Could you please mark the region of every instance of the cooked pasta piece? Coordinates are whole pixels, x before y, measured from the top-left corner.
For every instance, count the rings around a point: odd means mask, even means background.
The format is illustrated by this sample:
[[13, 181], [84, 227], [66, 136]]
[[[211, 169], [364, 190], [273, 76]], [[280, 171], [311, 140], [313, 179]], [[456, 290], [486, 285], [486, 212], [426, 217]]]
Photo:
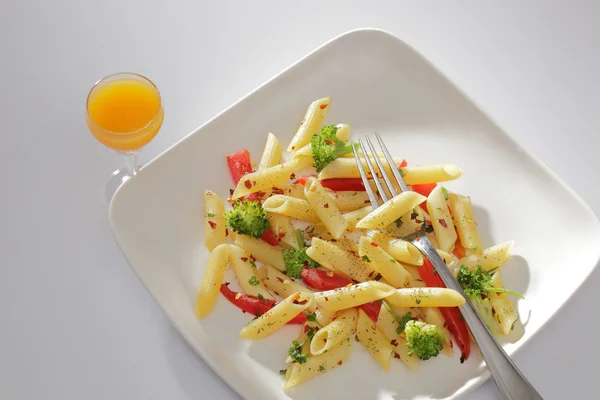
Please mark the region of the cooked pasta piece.
[[394, 293], [387, 297], [388, 304], [398, 307], [446, 307], [461, 306], [466, 302], [463, 296], [454, 290], [445, 288], [423, 287], [425, 288], [404, 288], [396, 289]]
[[319, 355], [331, 350], [334, 347], [355, 333], [358, 315], [357, 310], [353, 308], [344, 311], [337, 316], [334, 320], [317, 331], [311, 340], [310, 351], [313, 355]]
[[[291, 279], [286, 275], [274, 268], [268, 265], [264, 265], [259, 268], [259, 275], [261, 275], [263, 284], [270, 290], [280, 297], [287, 297], [294, 293], [301, 293], [312, 294], [311, 290]], [[316, 307], [317, 306], [313, 303], [308, 309], [313, 312]]]
[[[356, 162], [354, 158], [337, 158], [337, 159], [328, 164], [318, 175], [318, 179], [343, 178], [360, 178], [360, 173]], [[379, 157], [386, 172], [390, 177], [392, 173], [385, 157]], [[363, 157], [363, 166], [368, 177], [372, 178], [365, 160]], [[400, 158], [393, 158], [394, 162], [398, 164], [404, 160]]]
[[423, 257], [420, 251], [411, 243], [404, 240], [395, 238], [391, 236], [375, 230], [370, 230], [366, 234], [387, 253], [395, 259], [401, 262], [407, 263], [418, 266], [423, 264]]
[[368, 196], [366, 192], [348, 191], [338, 191], [336, 192], [328, 190], [328, 193], [339, 210], [345, 212], [349, 211], [353, 211], [364, 207], [370, 203]]
[[225, 243], [226, 233], [226, 227], [224, 213], [224, 204], [217, 194], [209, 190], [205, 190], [204, 195], [205, 236], [205, 246], [211, 251], [220, 244]]
[[262, 155], [258, 168], [259, 170], [275, 166], [281, 162], [282, 155], [282, 151], [280, 143], [276, 137], [276, 136], [269, 132], [267, 139]]
[[479, 235], [474, 215], [470, 198], [452, 193], [448, 193], [449, 204], [453, 219], [461, 244], [466, 250], [476, 254], [482, 253], [482, 249]]
[[403, 167], [400, 169], [404, 180], [407, 185], [422, 184], [434, 183], [452, 180], [459, 178], [462, 174], [462, 170], [459, 166], [451, 164], [443, 164], [441, 165], [429, 165], [419, 166]]
[[434, 307], [428, 307], [424, 308], [421, 308], [420, 311], [425, 323], [436, 325], [438, 327], [438, 331], [444, 335], [445, 339], [444, 347], [441, 352], [450, 357], [452, 357], [454, 353], [452, 342], [452, 336], [450, 332], [446, 327], [446, 323], [439, 309]]
[[229, 254], [229, 248], [227, 244], [220, 244], [210, 253], [204, 275], [196, 301], [195, 309], [197, 318], [202, 319], [206, 318], [212, 311], [219, 295], [219, 290], [225, 275]]
[[295, 183], [290, 184], [286, 184], [277, 186], [272, 188], [268, 190], [259, 192], [260, 197], [263, 202], [270, 197], [274, 195], [282, 195], [296, 198], [305, 200], [304, 193], [304, 185]]
[[303, 120], [287, 149], [288, 152], [292, 152], [300, 150], [303, 147], [310, 143], [312, 136], [318, 133], [320, 128], [327, 113], [329, 104], [331, 103], [331, 97], [316, 100], [309, 105]]
[[454, 254], [446, 252], [442, 250], [438, 249], [436, 249], [437, 252], [444, 262], [452, 272], [458, 265], [459, 260], [458, 259]]
[[[490, 303], [494, 311], [496, 319], [500, 326], [501, 330], [504, 335], [509, 335], [518, 319], [518, 315], [516, 310], [508, 295], [505, 293], [491, 292], [490, 290], [489, 295]], [[499, 270], [492, 275], [490, 282], [490, 287], [501, 288], [505, 288]]]
[[367, 349], [379, 364], [383, 367], [385, 371], [389, 371], [391, 356], [395, 348], [377, 328], [373, 322], [362, 309], [359, 309], [359, 313], [357, 325], [357, 338]]
[[313, 300], [312, 294], [302, 293], [297, 292], [292, 294], [277, 304], [272, 308], [246, 325], [240, 332], [239, 336], [246, 339], [255, 340], [261, 339], [268, 336], [283, 326], [299, 314], [305, 311], [311, 304]]
[[315, 300], [318, 306], [331, 311], [338, 311], [358, 306], [363, 304], [368, 303], [388, 297], [396, 293], [394, 288], [386, 284], [374, 280], [365, 282], [332, 290], [315, 293]]
[[373, 269], [356, 257], [353, 256], [330, 242], [314, 237], [312, 240], [312, 245], [308, 248], [306, 252], [309, 257], [328, 269], [341, 274], [359, 282], [363, 282], [368, 280], [373, 277], [374, 273]]
[[382, 230], [385, 233], [397, 238], [402, 238], [411, 235], [420, 230], [424, 221], [428, 220], [425, 212], [420, 207], [416, 207], [411, 212], [407, 213]]
[[412, 277], [406, 270], [403, 265], [398, 262], [381, 247], [369, 237], [362, 236], [359, 241], [359, 254], [363, 261], [367, 262], [371, 268], [383, 276], [384, 279], [390, 284], [395, 287], [406, 287], [409, 283]]
[[305, 188], [305, 196], [311, 207], [318, 216], [321, 221], [334, 238], [339, 239], [344, 233], [346, 231], [347, 223], [343, 216], [327, 192], [315, 178], [309, 178], [306, 183]]
[[292, 179], [296, 172], [311, 165], [309, 160], [293, 158], [283, 163], [253, 172], [244, 175], [237, 185], [235, 190], [231, 197], [237, 199], [252, 193], [268, 190], [278, 185], [280, 185]]
[[356, 228], [367, 229], [381, 229], [386, 227], [410, 211], [424, 201], [428, 199], [427, 198], [415, 192], [410, 191], [406, 192], [403, 192], [389, 200], [369, 214], [356, 224]]
[[451, 252], [457, 239], [457, 235], [452, 218], [449, 211], [445, 196], [444, 189], [438, 185], [430, 194], [427, 199], [427, 208], [431, 218], [431, 222], [435, 233], [439, 248], [447, 252]]
[[[239, 281], [240, 286], [245, 294], [257, 297], [262, 297], [266, 299], [274, 300], [274, 298], [267, 290], [263, 283], [257, 278], [258, 272], [250, 254], [243, 248], [236, 245], [229, 245], [229, 261]], [[238, 238], [243, 236], [245, 235], [239, 235]]]
[[482, 270], [491, 270], [499, 267], [505, 264], [510, 257], [510, 251], [515, 241], [509, 241], [491, 247], [484, 250], [481, 255], [473, 254], [469, 255], [459, 260], [459, 265], [464, 265], [471, 269], [481, 266]]
[[292, 223], [290, 217], [283, 215], [271, 213], [269, 215], [270, 226], [273, 233], [279, 240], [281, 245], [281, 242], [288, 246], [295, 248], [298, 248], [299, 246], [294, 233], [294, 228]]
[[367, 215], [373, 211], [372, 206], [366, 206], [350, 212], [343, 213], [344, 219], [348, 222], [347, 231], [351, 232], [356, 230], [356, 224], [361, 220]]
[[235, 244], [242, 248], [252, 255], [255, 259], [261, 262], [272, 266], [281, 271], [285, 271], [285, 265], [283, 259], [283, 254], [281, 249], [270, 245], [263, 240], [250, 237], [248, 235], [236, 235]]
[[[398, 358], [411, 370], [417, 370], [418, 366], [418, 358], [416, 355], [408, 356], [409, 349], [406, 344], [406, 339], [402, 336], [398, 334], [398, 332], [400, 325], [383, 303], [381, 307], [376, 324], [376, 328], [386, 337], [388, 341], [393, 347], [394, 358]], [[410, 311], [406, 310], [406, 312], [396, 314], [401, 317]]]
[[299, 384], [330, 371], [344, 364], [349, 358], [352, 352], [354, 341], [349, 338], [325, 353], [318, 355], [309, 357], [305, 364], [294, 363], [288, 377], [287, 373], [283, 389], [286, 390]]
[[308, 201], [293, 197], [281, 195], [274, 195], [263, 202], [263, 209], [269, 212], [288, 216], [294, 218], [314, 223], [319, 222], [319, 218], [315, 211], [313, 210]]

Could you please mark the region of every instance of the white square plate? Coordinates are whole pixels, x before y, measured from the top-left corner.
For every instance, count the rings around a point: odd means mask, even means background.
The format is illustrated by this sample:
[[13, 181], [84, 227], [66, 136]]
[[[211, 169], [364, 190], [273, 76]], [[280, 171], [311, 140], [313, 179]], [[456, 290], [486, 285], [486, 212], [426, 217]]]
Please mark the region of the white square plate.
[[252, 343], [238, 339], [238, 332], [249, 319], [221, 297], [212, 315], [201, 323], [194, 317], [193, 304], [209, 251], [204, 246], [202, 196], [204, 189], [212, 189], [225, 198], [232, 184], [223, 156], [247, 147], [257, 162], [268, 132], [273, 132], [287, 146], [311, 100], [332, 95], [333, 101], [325, 123], [350, 123], [354, 138], [378, 131], [394, 155], [406, 158], [410, 164], [455, 163], [465, 169], [462, 178], [447, 185], [449, 189], [472, 196], [484, 246], [515, 239], [514, 257], [503, 269], [506, 286], [526, 295], [519, 305], [523, 323], [504, 346], [509, 355], [522, 346], [555, 314], [599, 262], [600, 224], [587, 205], [538, 160], [507, 135], [428, 62], [398, 38], [376, 29], [349, 32], [327, 43], [186, 137], [143, 168], [139, 175], [121, 187], [111, 202], [110, 219], [116, 239], [140, 279], [189, 344], [243, 397], [251, 400], [338, 398], [368, 399], [399, 398], [455, 398], [483, 382], [488, 375], [477, 350], [463, 366], [456, 358], [443, 357], [421, 363], [419, 372], [410, 372], [397, 361], [388, 374], [359, 345], [346, 365], [283, 394], [279, 370], [285, 367], [286, 352], [298, 329], [289, 326], [265, 340]]

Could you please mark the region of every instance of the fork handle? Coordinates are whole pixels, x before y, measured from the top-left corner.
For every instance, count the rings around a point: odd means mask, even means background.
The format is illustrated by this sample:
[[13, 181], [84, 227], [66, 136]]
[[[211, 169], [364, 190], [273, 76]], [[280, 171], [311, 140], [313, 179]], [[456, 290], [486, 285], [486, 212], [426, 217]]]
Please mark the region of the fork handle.
[[446, 287], [458, 291], [466, 300], [465, 305], [459, 308], [475, 340], [496, 384], [504, 399], [511, 400], [535, 400], [543, 398], [528, 381], [496, 340], [476, 311], [455, 278], [428, 239], [423, 236], [412, 242], [431, 262], [446, 286]]

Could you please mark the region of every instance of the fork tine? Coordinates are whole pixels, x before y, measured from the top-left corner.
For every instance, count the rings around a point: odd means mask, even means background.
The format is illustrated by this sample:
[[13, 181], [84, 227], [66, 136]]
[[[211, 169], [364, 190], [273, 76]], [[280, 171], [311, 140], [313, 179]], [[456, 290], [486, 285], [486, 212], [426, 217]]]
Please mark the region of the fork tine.
[[[387, 202], [389, 199], [379, 180], [376, 169], [374, 168], [369, 156], [368, 152], [361, 140], [359, 139], [360, 148], [365, 158], [366, 163], [371, 174], [380, 196], [382, 198], [383, 202]], [[375, 152], [374, 157], [378, 157]]]
[[376, 195], [373, 191], [369, 183], [368, 178], [363, 167], [360, 157], [357, 151], [356, 144], [352, 142], [352, 148], [362, 181], [374, 210], [379, 206], [379, 202]]
[[376, 131], [375, 135], [383, 151], [387, 161], [394, 176], [402, 191], [405, 192], [409, 190], [406, 184], [394, 162], [392, 157], [380, 136]]
[[393, 197], [397, 195], [397, 192], [384, 168], [382, 163], [369, 137], [364, 137], [371, 151], [375, 157], [375, 161], [380, 172], [385, 182], [391, 196]]

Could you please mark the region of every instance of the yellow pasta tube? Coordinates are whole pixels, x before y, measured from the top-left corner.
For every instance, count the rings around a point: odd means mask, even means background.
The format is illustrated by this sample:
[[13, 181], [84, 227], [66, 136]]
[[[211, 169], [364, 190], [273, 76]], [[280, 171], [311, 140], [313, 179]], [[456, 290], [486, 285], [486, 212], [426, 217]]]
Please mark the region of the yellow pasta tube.
[[463, 296], [454, 290], [445, 288], [423, 288], [406, 288], [396, 289], [394, 293], [387, 298], [388, 303], [396, 307], [446, 307], [461, 306], [466, 302]]
[[285, 382], [283, 389], [286, 390], [299, 384], [328, 372], [346, 363], [352, 352], [354, 340], [348, 338], [341, 343], [325, 353], [318, 355], [309, 357], [307, 361], [303, 364], [295, 363], [291, 371]]
[[316, 332], [311, 341], [310, 348], [310, 352], [314, 355], [319, 355], [331, 350], [334, 347], [355, 333], [358, 315], [356, 309], [349, 309], [344, 311], [334, 320]]
[[[518, 315], [512, 302], [506, 293], [491, 292], [490, 290], [489, 295], [490, 304], [494, 311], [495, 317], [500, 326], [501, 330], [504, 335], [509, 335], [518, 319]], [[492, 275], [490, 282], [490, 286], [498, 288], [504, 288], [503, 282], [499, 271]]]
[[289, 145], [287, 149], [288, 152], [292, 152], [300, 150], [303, 147], [310, 143], [312, 136], [318, 133], [321, 126], [326, 115], [331, 101], [331, 97], [316, 100], [309, 105], [302, 122], [295, 135]]
[[310, 161], [298, 158], [294, 158], [283, 163], [246, 174], [238, 183], [234, 192], [231, 197], [237, 199], [252, 193], [269, 190], [290, 180], [294, 176], [294, 172], [305, 168], [310, 165]]
[[263, 209], [271, 213], [286, 215], [290, 217], [314, 223], [319, 222], [319, 217], [310, 205], [308, 201], [293, 197], [281, 195], [274, 195], [263, 202]]
[[420, 311], [425, 323], [436, 325], [438, 327], [438, 331], [444, 335], [445, 339], [444, 347], [441, 352], [450, 357], [453, 356], [454, 353], [452, 345], [452, 336], [449, 330], [445, 327], [446, 323], [439, 309], [432, 307], [420, 308]]
[[337, 272], [354, 280], [360, 282], [366, 281], [373, 277], [374, 273], [373, 269], [359, 259], [336, 246], [332, 243], [315, 237], [313, 237], [311, 246], [305, 251], [309, 257], [330, 270]]
[[372, 206], [366, 206], [350, 212], [343, 213], [344, 218], [347, 222], [347, 230], [351, 232], [356, 230], [356, 224], [361, 220], [367, 215], [373, 211]]
[[462, 174], [462, 170], [459, 166], [451, 164], [444, 164], [442, 165], [429, 165], [419, 166], [403, 167], [400, 169], [404, 180], [407, 185], [422, 184], [434, 183], [452, 180], [459, 178]]
[[297, 249], [299, 245], [295, 237], [293, 224], [292, 223], [290, 217], [278, 214], [270, 213], [269, 216], [270, 226], [273, 233], [278, 239], [280, 242]]
[[274, 300], [274, 298], [267, 290], [263, 283], [258, 278], [258, 271], [251, 257], [251, 255], [242, 248], [235, 245], [229, 245], [229, 261], [239, 281], [239, 283], [244, 293], [257, 297]]
[[224, 204], [217, 194], [209, 190], [205, 190], [204, 194], [205, 228], [205, 246], [211, 251], [220, 244], [225, 242], [226, 234], [226, 229], [224, 213]]
[[382, 231], [394, 237], [401, 238], [413, 234], [421, 229], [423, 223], [426, 219], [425, 212], [419, 207], [415, 207], [412, 211], [405, 214], [393, 223], [384, 229]]
[[[312, 294], [311, 290], [289, 278], [289, 277], [276, 269], [268, 265], [264, 265], [259, 269], [259, 273], [262, 277], [262, 281], [266, 287], [277, 295], [283, 297], [287, 297], [294, 293], [303, 293]], [[309, 309], [310, 311], [314, 311], [315, 305], [313, 304]]]
[[359, 241], [359, 254], [363, 261], [367, 262], [371, 268], [383, 276], [384, 279], [390, 284], [395, 287], [404, 287], [408, 285], [412, 277], [401, 264], [397, 261], [370, 238], [365, 236], [362, 236]]
[[358, 306], [367, 303], [385, 298], [395, 294], [394, 288], [381, 282], [373, 281], [368, 281], [361, 283], [352, 285], [332, 290], [315, 293], [315, 300], [318, 306], [331, 311], [338, 311]]
[[369, 352], [384, 369], [384, 370], [389, 372], [391, 356], [394, 350], [393, 346], [381, 332], [376, 327], [373, 322], [362, 309], [359, 309], [359, 313], [357, 325], [357, 333], [356, 335], [359, 341], [366, 347]]
[[283, 254], [281, 249], [270, 245], [262, 240], [245, 235], [236, 235], [235, 244], [248, 252], [257, 260], [264, 264], [270, 265], [281, 271], [285, 271], [285, 265], [283, 259]]
[[219, 290], [225, 275], [229, 254], [229, 248], [227, 244], [220, 244], [212, 251], [208, 259], [207, 265], [196, 301], [195, 309], [197, 318], [202, 319], [206, 318], [212, 311], [219, 295]]
[[474, 215], [470, 198], [452, 193], [448, 193], [449, 204], [452, 212], [453, 219], [461, 244], [464, 248], [477, 254], [481, 254], [482, 250], [480, 239]]
[[268, 190], [260, 192], [261, 196], [261, 200], [264, 201], [270, 197], [276, 195], [282, 195], [296, 198], [301, 199], [305, 199], [304, 194], [304, 185], [292, 183], [292, 184], [279, 185]]
[[381, 229], [386, 227], [411, 210], [427, 199], [426, 197], [411, 191], [403, 192], [389, 200], [369, 214], [357, 223], [356, 227], [363, 229]]
[[[393, 347], [393, 354], [394, 358], [398, 358], [411, 370], [415, 371], [418, 367], [418, 357], [415, 355], [410, 356], [408, 353], [409, 349], [406, 344], [407, 343], [405, 338], [397, 333], [400, 325], [390, 312], [385, 305], [382, 304], [375, 327], [382, 333]], [[400, 317], [403, 317], [407, 312], [396, 314]]]
[[258, 168], [259, 170], [275, 166], [281, 162], [282, 155], [282, 151], [280, 143], [276, 137], [276, 136], [269, 132], [267, 139]]
[[368, 196], [366, 192], [350, 191], [336, 191], [327, 190], [328, 194], [331, 198], [340, 211], [344, 211], [344, 212], [356, 210], [370, 204]]
[[[342, 178], [360, 178], [360, 173], [357, 164], [354, 158], [337, 158], [330, 163], [319, 173], [318, 177], [319, 179]], [[392, 173], [386, 159], [382, 156], [380, 159], [386, 173], [390, 176]], [[372, 176], [369, 171], [365, 158], [362, 158], [363, 166], [368, 177], [371, 178]], [[398, 163], [403, 160], [399, 158], [393, 158], [394, 162]]]
[[313, 301], [312, 294], [302, 293], [297, 292], [289, 296], [285, 299], [278, 303], [271, 309], [249, 323], [240, 331], [239, 336], [244, 339], [255, 340], [265, 338], [283, 326], [299, 314], [307, 309]]
[[482, 270], [491, 270], [499, 267], [505, 264], [510, 257], [510, 251], [515, 241], [509, 241], [491, 247], [484, 250], [481, 255], [473, 254], [469, 255], [459, 260], [459, 265], [464, 265], [471, 269], [481, 266]]
[[457, 235], [452, 218], [449, 211], [444, 192], [442, 187], [438, 185], [430, 194], [427, 200], [427, 207], [431, 218], [431, 222], [435, 233], [439, 248], [447, 252], [452, 251], [457, 238]]
[[372, 241], [376, 243], [387, 253], [395, 259], [401, 262], [419, 266], [423, 264], [423, 257], [420, 251], [411, 243], [404, 240], [395, 238], [391, 236], [375, 230], [371, 230], [366, 233], [372, 240]]
[[344, 233], [347, 227], [347, 223], [342, 214], [326, 191], [318, 181], [313, 178], [309, 178], [306, 183], [305, 188], [305, 196], [311, 207], [318, 216], [321, 221], [334, 238], [339, 239]]

